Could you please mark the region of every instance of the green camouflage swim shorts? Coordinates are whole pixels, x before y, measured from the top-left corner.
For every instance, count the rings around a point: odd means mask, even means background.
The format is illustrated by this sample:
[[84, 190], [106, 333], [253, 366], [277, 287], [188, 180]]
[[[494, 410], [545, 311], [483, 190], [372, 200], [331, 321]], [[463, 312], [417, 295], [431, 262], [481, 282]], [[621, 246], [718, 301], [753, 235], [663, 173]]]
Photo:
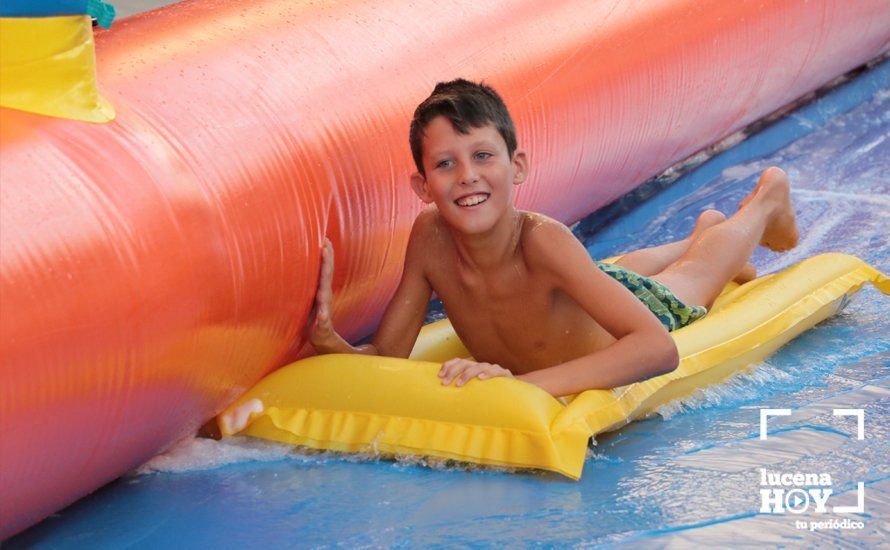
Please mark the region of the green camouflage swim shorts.
[[675, 296], [672, 291], [662, 284], [650, 278], [638, 274], [619, 265], [601, 262], [596, 262], [597, 266], [632, 292], [662, 323], [670, 332], [683, 327], [702, 317], [707, 313], [707, 308], [700, 306], [688, 306]]

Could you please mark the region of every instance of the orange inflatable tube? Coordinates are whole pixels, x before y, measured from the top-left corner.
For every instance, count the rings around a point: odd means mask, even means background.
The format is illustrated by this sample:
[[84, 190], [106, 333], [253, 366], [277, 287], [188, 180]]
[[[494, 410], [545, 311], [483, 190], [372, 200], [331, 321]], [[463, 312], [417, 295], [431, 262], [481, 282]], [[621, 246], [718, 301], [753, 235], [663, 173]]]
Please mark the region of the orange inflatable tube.
[[664, 168], [886, 50], [890, 31], [886, 0], [742, 1], [705, 0], [517, 2], [351, 1], [328, 5], [288, 0], [219, 3], [194, 0], [123, 21], [96, 36], [99, 84], [117, 111], [116, 121], [100, 125], [48, 118], [7, 109], [0, 110], [0, 275], [0, 537], [7, 537], [122, 474], [193, 431], [265, 374], [297, 356], [316, 281], [322, 237], [331, 235], [338, 255], [336, 324], [353, 338], [371, 330], [398, 279], [409, 226], [421, 205], [407, 188], [411, 165], [406, 128], [413, 109], [437, 81], [459, 77], [484, 79], [501, 91], [518, 124], [519, 141], [529, 150], [534, 172], [518, 193], [518, 205], [572, 222], [617, 197]]

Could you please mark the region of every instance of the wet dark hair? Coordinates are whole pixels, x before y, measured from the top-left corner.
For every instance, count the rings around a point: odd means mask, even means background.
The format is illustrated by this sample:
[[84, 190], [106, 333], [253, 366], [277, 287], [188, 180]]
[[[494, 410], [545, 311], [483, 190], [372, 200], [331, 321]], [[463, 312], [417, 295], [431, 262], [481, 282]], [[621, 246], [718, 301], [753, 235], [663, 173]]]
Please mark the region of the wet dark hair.
[[418, 171], [425, 176], [425, 172], [422, 163], [423, 141], [423, 133], [428, 124], [438, 116], [448, 117], [457, 133], [468, 134], [471, 128], [479, 128], [490, 124], [495, 127], [506, 143], [508, 152], [511, 158], [517, 147], [515, 127], [508, 110], [500, 95], [492, 88], [482, 83], [476, 83], [463, 79], [457, 79], [451, 81], [438, 83], [429, 97], [424, 100], [416, 109], [409, 129], [409, 141], [413, 157]]

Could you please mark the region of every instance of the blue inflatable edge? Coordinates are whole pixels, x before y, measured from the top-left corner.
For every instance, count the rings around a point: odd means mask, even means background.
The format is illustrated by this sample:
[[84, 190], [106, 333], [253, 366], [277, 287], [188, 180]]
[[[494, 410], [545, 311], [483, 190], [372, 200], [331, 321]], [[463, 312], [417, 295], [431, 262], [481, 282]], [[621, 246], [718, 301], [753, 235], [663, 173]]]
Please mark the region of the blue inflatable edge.
[[88, 15], [96, 20], [100, 27], [109, 28], [115, 17], [115, 9], [113, 5], [99, 0], [56, 0], [37, 2], [30, 0], [4, 0], [0, 7], [0, 17], [6, 17], [29, 18], [74, 15]]

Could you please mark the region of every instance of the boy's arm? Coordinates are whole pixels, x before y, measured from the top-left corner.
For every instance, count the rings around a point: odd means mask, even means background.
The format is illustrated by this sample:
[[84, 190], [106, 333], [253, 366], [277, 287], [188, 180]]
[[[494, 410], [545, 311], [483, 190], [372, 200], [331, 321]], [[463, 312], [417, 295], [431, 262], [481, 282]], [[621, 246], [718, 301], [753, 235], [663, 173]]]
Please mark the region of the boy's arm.
[[672, 338], [655, 316], [631, 293], [622, 285], [598, 269], [584, 248], [565, 226], [554, 222], [542, 224], [530, 231], [525, 245], [529, 261], [552, 276], [554, 283], [578, 303], [593, 319], [610, 333], [617, 341], [601, 350], [552, 367], [524, 374], [516, 378], [535, 384], [556, 396], [575, 394], [588, 389], [601, 389], [617, 387], [669, 372], [675, 369], [679, 361], [677, 348]]
[[425, 267], [428, 254], [434, 253], [434, 249], [428, 239], [427, 224], [430, 218], [428, 212], [422, 212], [414, 222], [408, 244], [402, 276], [398, 287], [386, 308], [371, 345], [376, 349], [379, 355], [408, 358], [415, 344], [426, 314], [432, 294], [432, 288], [425, 274]]
[[352, 353], [398, 357], [408, 357], [415, 343], [424, 319], [432, 291], [423, 271], [423, 244], [419, 235], [419, 223], [415, 223], [409, 241], [403, 272], [399, 285], [384, 314], [372, 343], [355, 347], [344, 340], [334, 329], [331, 316], [333, 264], [333, 250], [330, 242], [326, 240], [322, 253], [322, 265], [319, 278], [319, 286], [314, 307], [307, 326], [307, 337], [319, 354], [336, 353]]

